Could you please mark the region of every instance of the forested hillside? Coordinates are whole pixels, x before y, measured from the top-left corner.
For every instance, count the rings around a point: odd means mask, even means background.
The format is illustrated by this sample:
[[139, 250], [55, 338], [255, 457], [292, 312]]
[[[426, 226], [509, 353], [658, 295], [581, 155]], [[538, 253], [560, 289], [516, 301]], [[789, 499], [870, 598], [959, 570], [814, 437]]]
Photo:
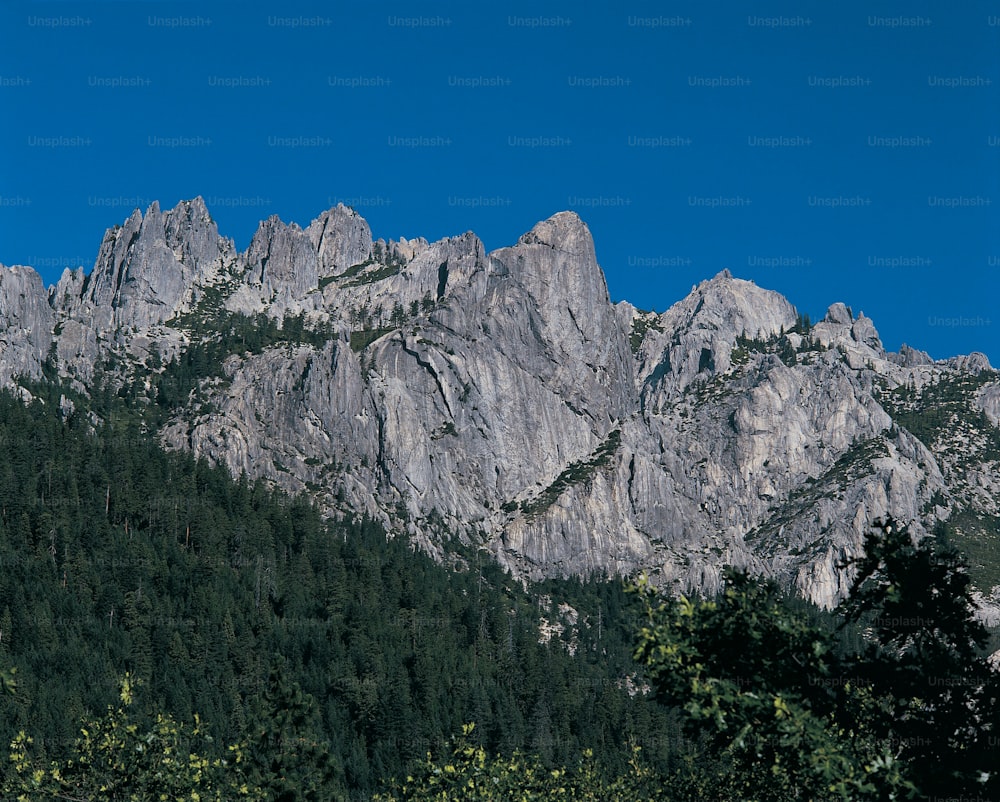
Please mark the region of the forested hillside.
[[[601, 560], [571, 564], [627, 574], [631, 563], [615, 550], [625, 519], [614, 517], [614, 498], [641, 505], [680, 495], [637, 478], [650, 451], [637, 438], [634, 415], [565, 453], [533, 491], [488, 508], [512, 524], [498, 542], [473, 513], [459, 526], [436, 506], [417, 509], [435, 537], [423, 538], [402, 492], [383, 524], [350, 511], [369, 508], [344, 487], [392, 489], [426, 479], [430, 500], [445, 482], [460, 494], [471, 492], [449, 439], [430, 473], [395, 473], [384, 448], [407, 449], [409, 424], [427, 418], [334, 376], [368, 376], [383, 389], [404, 388], [435, 373], [414, 349], [435, 345], [414, 331], [394, 341], [421, 369], [403, 382], [358, 360], [353, 340], [290, 313], [281, 320], [239, 313], [195, 322], [188, 345], [164, 358], [153, 340], [139, 362], [120, 351], [95, 358], [85, 383], [66, 374], [59, 345], [0, 397], [0, 688], [0, 739], [11, 746], [0, 793], [25, 802], [104, 797], [134, 802], [163, 781], [182, 798], [273, 800], [498, 800], [511, 798], [691, 802], [695, 800], [882, 799], [890, 792], [942, 797], [951, 786], [992, 799], [1000, 779], [983, 769], [996, 759], [1000, 682], [985, 660], [997, 638], [973, 620], [975, 589], [995, 586], [995, 426], [1000, 400], [992, 372], [946, 381], [922, 362], [901, 366], [867, 344], [867, 321], [835, 308], [811, 330], [837, 344], [795, 364], [815, 372], [809, 388], [833, 388], [825, 377], [838, 374], [856, 402], [863, 387], [845, 378], [860, 353], [922, 379], [907, 385], [874, 384], [853, 425], [828, 427], [831, 396], [795, 429], [812, 454], [819, 422], [846, 451], [795, 461], [805, 481], [782, 502], [737, 485], [744, 469], [720, 455], [714, 475], [734, 500], [756, 498], [779, 539], [799, 525], [799, 540], [768, 545], [778, 563], [809, 546], [830, 569], [797, 586], [807, 597], [827, 599], [850, 565], [866, 567], [867, 577], [831, 612], [726, 568], [741, 558], [712, 538], [682, 559], [689, 595], [672, 601], [628, 594], [622, 578], [532, 581], [498, 557], [543, 544], [519, 524], [577, 509], [578, 491], [603, 487], [607, 497], [586, 496], [608, 526], [577, 525], [578, 542], [549, 531], [559, 554], [575, 559], [604, 543]], [[775, 409], [748, 383], [745, 397], [719, 390], [725, 380], [751, 381], [750, 364], [782, 381], [794, 375], [778, 341], [736, 337], [731, 371], [698, 385], [677, 407], [665, 384], [652, 404], [666, 441], [698, 448], [735, 436], [766, 450], [760, 432], [806, 407]], [[887, 546], [869, 537], [852, 552], [833, 550], [816, 540], [841, 520], [829, 504], [821, 531], [802, 505], [838, 500], [852, 510], [851, 531], [873, 524], [871, 488], [895, 488], [918, 541], [922, 532], [912, 501], [938, 522], [919, 548], [897, 530]], [[248, 471], [267, 461], [278, 472], [252, 478], [195, 456], [194, 442], [231, 445]], [[725, 316], [730, 292], [756, 293], [722, 274], [684, 303]], [[308, 449], [285, 451], [321, 411], [347, 448], [322, 434]], [[659, 545], [698, 546], [677, 531], [648, 523]], [[567, 438], [579, 431], [580, 407], [570, 402], [557, 406]], [[277, 489], [293, 462], [307, 479], [297, 497]], [[489, 422], [469, 383], [453, 398]], [[282, 422], [266, 432], [231, 428], [264, 415]], [[454, 416], [430, 431], [432, 444], [458, 435]], [[671, 512], [671, 527], [701, 515], [682, 505]], [[942, 782], [931, 766], [960, 758]], [[970, 550], [971, 573], [947, 541]], [[511, 412], [499, 393], [492, 425]], [[943, 472], [919, 479], [938, 452]], [[717, 390], [729, 414], [705, 405]], [[757, 482], [770, 459], [745, 473]], [[495, 457], [481, 446], [478, 471]], [[740, 536], [745, 544], [761, 539], [759, 528]], [[372, 453], [351, 452], [358, 436]], [[662, 590], [672, 577], [652, 569]], [[792, 308], [775, 299], [777, 320]], [[616, 464], [618, 486], [602, 473]], [[190, 754], [185, 768], [171, 754]]]
[[[17, 668], [18, 695], [1, 701], [0, 739], [6, 745], [21, 728], [34, 735], [36, 754], [56, 758], [68, 750], [84, 716], [98, 713], [117, 698], [120, 679], [127, 670], [139, 681], [136, 705], [189, 721], [198, 712], [219, 749], [253, 728], [270, 670], [281, 659], [289, 677], [317, 700], [321, 733], [341, 767], [340, 786], [359, 800], [431, 749], [439, 753], [467, 721], [476, 721], [475, 742], [496, 753], [530, 750], [549, 765], [573, 763], [584, 748], [593, 749], [598, 763], [621, 769], [628, 756], [626, 738], [647, 745], [643, 757], [664, 769], [671, 760], [670, 720], [665, 710], [636, 691], [632, 627], [621, 582], [553, 582], [525, 589], [495, 565], [456, 543], [451, 571], [368, 521], [326, 522], [309, 503], [228, 474], [186, 454], [164, 452], [142, 429], [138, 417], [114, 394], [94, 392], [94, 405], [107, 423], [94, 426], [84, 398], [42, 383], [29, 385], [36, 398], [28, 405], [6, 393], [0, 399], [0, 666]], [[545, 619], [547, 642], [540, 643], [539, 621]]]

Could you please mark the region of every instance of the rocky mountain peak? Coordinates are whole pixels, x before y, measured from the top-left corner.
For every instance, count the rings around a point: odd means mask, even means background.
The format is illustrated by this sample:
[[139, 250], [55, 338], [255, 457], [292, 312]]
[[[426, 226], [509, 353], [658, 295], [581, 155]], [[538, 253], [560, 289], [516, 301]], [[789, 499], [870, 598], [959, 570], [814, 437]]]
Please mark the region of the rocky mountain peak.
[[779, 293], [761, 288], [752, 281], [735, 278], [727, 268], [713, 277], [700, 283], [678, 306], [686, 315], [691, 328], [723, 330], [727, 334], [766, 338], [775, 335], [783, 328], [790, 328], [796, 321], [796, 309]]
[[521, 236], [518, 244], [543, 245], [585, 258], [593, 254], [594, 244], [588, 227], [576, 213], [571, 211], [562, 211], [545, 220], [538, 223], [528, 232]]
[[317, 255], [317, 270], [320, 278], [341, 274], [352, 266], [363, 262], [371, 256], [373, 242], [369, 225], [356, 211], [341, 204], [317, 216], [306, 230], [308, 236]]
[[903, 343], [898, 354], [889, 354], [890, 360], [904, 367], [928, 366], [933, 365], [934, 361], [926, 352], [915, 349], [904, 343]]
[[[130, 388], [153, 382], [145, 357], [155, 343], [165, 363], [199, 337], [216, 336], [213, 326], [225, 312], [310, 313], [275, 345], [251, 354], [236, 345], [220, 369], [175, 409], [160, 434], [163, 443], [311, 495], [332, 514], [364, 511], [438, 555], [452, 536], [476, 542], [521, 576], [650, 570], [660, 581], [712, 592], [724, 561], [776, 576], [820, 603], [833, 604], [847, 586], [837, 562], [857, 550], [870, 519], [887, 513], [929, 529], [959, 498], [995, 499], [995, 466], [984, 460], [967, 469], [906, 429], [921, 394], [939, 385], [969, 393], [990, 422], [1000, 418], [1000, 389], [981, 353], [937, 363], [913, 348], [886, 355], [872, 320], [835, 303], [809, 333], [797, 329], [797, 310], [782, 296], [722, 270], [661, 315], [611, 303], [589, 229], [576, 214], [563, 211], [537, 224], [513, 245], [488, 254], [472, 232], [430, 243], [423, 239], [374, 242], [365, 219], [344, 205], [323, 212], [305, 228], [271, 217], [261, 223], [245, 254], [221, 237], [201, 198], [163, 212], [157, 203], [106, 232], [93, 272], [67, 270], [48, 294], [29, 268], [0, 268], [0, 382], [18, 374], [38, 375], [54, 343], [59, 368], [85, 392], [95, 365], [114, 355]], [[993, 443], [994, 432], [960, 433], [964, 443]]]
[[296, 311], [315, 308], [318, 300], [308, 294], [318, 286], [319, 268], [317, 252], [310, 234], [295, 223], [286, 224], [273, 214], [260, 223], [244, 256], [246, 268], [244, 280], [252, 292], [259, 293], [259, 303], [273, 316], [281, 317], [286, 311]]
[[221, 258], [231, 258], [236, 254], [232, 241], [220, 238], [217, 226], [210, 214], [201, 196], [189, 201], [183, 201], [163, 216], [163, 239], [173, 252], [178, 262], [187, 268], [185, 279], [192, 282], [203, 279], [213, 273]]
[[829, 323], [841, 325], [850, 325], [853, 321], [853, 313], [843, 302], [838, 302], [831, 305], [828, 309], [823, 321]]
[[498, 250], [491, 254], [532, 297], [540, 316], [546, 340], [558, 344], [565, 353], [575, 352], [581, 336], [585, 342], [595, 342], [605, 338], [614, 317], [603, 272], [598, 265], [591, 232], [574, 212], [562, 212], [540, 222], [520, 238], [515, 246]]
[[204, 199], [200, 194], [192, 199], [179, 201], [174, 211], [183, 213], [190, 219], [199, 219], [208, 222], [212, 222], [211, 216]]
[[878, 333], [872, 320], [865, 316], [862, 311], [851, 327], [851, 336], [854, 341], [867, 347], [881, 356], [886, 355]]
[[736, 278], [727, 270], [723, 270], [711, 279], [698, 283], [685, 298], [662, 314], [646, 336], [639, 352], [644, 362], [639, 378], [652, 387], [661, 386], [670, 393], [685, 387], [700, 375], [710, 376], [727, 371], [731, 364], [732, 351], [741, 336], [766, 340], [795, 325], [797, 314], [795, 308], [779, 293], [760, 288], [751, 281]]
[[850, 308], [841, 303], [836, 303], [830, 306], [824, 319], [812, 327], [811, 336], [827, 348], [836, 348], [842, 352], [853, 368], [858, 369], [867, 365], [886, 365], [891, 362], [895, 363], [899, 357], [890, 360], [885, 350], [872, 320], [861, 311], [855, 319]]
[[236, 254], [232, 242], [221, 237], [201, 197], [183, 202], [164, 213], [155, 200], [144, 214], [136, 208], [123, 225], [106, 231], [92, 273], [82, 283], [75, 273], [64, 274], [52, 296], [57, 310], [68, 317], [85, 320], [100, 333], [128, 329], [146, 329], [171, 317], [183, 304], [193, 286], [212, 279]]
[[945, 360], [947, 364], [959, 370], [975, 374], [979, 374], [983, 372], [992, 371], [992, 367], [988, 358], [984, 353], [974, 351], [967, 355], [956, 356]]

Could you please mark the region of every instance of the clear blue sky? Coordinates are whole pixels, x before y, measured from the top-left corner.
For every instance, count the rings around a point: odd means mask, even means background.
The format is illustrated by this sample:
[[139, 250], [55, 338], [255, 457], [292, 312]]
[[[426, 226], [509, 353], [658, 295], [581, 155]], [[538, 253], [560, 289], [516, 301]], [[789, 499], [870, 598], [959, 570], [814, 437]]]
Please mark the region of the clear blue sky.
[[783, 294], [815, 319], [837, 300], [872, 316], [890, 350], [905, 341], [939, 358], [980, 349], [1000, 366], [1000, 312], [996, 305], [1000, 259], [1000, 7], [995, 3], [863, 2], [538, 3], [256, 2], [3, 0], [0, 14], [0, 262], [32, 264], [50, 284], [66, 265], [91, 267], [103, 232], [155, 198], [165, 207], [202, 194], [223, 233], [245, 248], [260, 218], [273, 214], [304, 225], [338, 200], [356, 206], [380, 237], [441, 237], [474, 230], [491, 250], [512, 243], [536, 221], [573, 208], [590, 224], [613, 298], [661, 311], [723, 267]]

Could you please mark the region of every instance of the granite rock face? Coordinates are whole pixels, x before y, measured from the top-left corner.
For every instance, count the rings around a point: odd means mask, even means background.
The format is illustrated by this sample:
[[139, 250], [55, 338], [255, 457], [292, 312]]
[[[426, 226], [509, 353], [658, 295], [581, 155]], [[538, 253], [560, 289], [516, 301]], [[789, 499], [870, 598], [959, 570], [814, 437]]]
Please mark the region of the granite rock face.
[[[189, 297], [191, 290], [217, 274], [222, 265], [235, 259], [235, 250], [230, 240], [222, 240], [201, 198], [197, 198], [163, 214], [155, 201], [143, 217], [137, 209], [123, 225], [108, 231], [101, 245], [94, 268], [84, 284], [80, 297], [70, 299], [65, 311], [78, 319], [85, 317], [98, 333], [127, 334], [131, 331], [146, 331], [172, 317]], [[66, 287], [57, 287], [56, 302], [64, 301]]]
[[318, 287], [318, 259], [316, 249], [308, 233], [295, 224], [285, 225], [275, 215], [260, 223], [246, 254], [246, 269], [245, 282], [252, 287], [258, 288], [262, 305], [282, 312], [304, 304], [315, 306], [315, 299], [306, 297], [308, 293]]
[[317, 271], [320, 278], [340, 275], [354, 265], [362, 263], [370, 257], [373, 243], [368, 223], [355, 211], [341, 204], [321, 214], [311, 223], [306, 232], [317, 255]]
[[[454, 538], [478, 546], [522, 577], [648, 571], [660, 582], [684, 590], [715, 590], [726, 562], [774, 576], [825, 606], [842, 598], [849, 581], [837, 564], [858, 551], [872, 518], [889, 514], [911, 522], [918, 535], [969, 504], [993, 515], [994, 467], [988, 446], [1000, 414], [1000, 385], [982, 354], [937, 363], [913, 348], [887, 354], [872, 321], [839, 303], [809, 329], [784, 297], [722, 271], [661, 315], [611, 303], [589, 230], [576, 214], [565, 211], [539, 223], [513, 246], [488, 253], [472, 232], [435, 242], [374, 240], [366, 221], [342, 205], [323, 213], [304, 229], [272, 217], [262, 223], [244, 254], [221, 236], [199, 198], [162, 213], [156, 203], [106, 234], [92, 273], [68, 271], [47, 294], [35, 273], [23, 267], [0, 272], [0, 363], [5, 380], [21, 372], [36, 376], [54, 344], [59, 370], [85, 388], [99, 359], [117, 358], [122, 382], [147, 368], [155, 351], [166, 361], [200, 338], [216, 336], [211, 323], [228, 314], [265, 314], [283, 323], [296, 314], [323, 337], [279, 344], [254, 355], [235, 347], [222, 372], [202, 382], [203, 407], [192, 398], [161, 431], [162, 442], [314, 497], [333, 515], [364, 511], [436, 555]], [[912, 393], [934, 393], [942, 382], [973, 382], [968, 403], [982, 414], [974, 462], [949, 457], [956, 444], [920, 439], [900, 424]]]
[[52, 341], [54, 320], [52, 310], [47, 302], [45, 289], [40, 276], [31, 267], [19, 266], [6, 267], [0, 264], [0, 385], [11, 388], [15, 377], [22, 375], [38, 378], [42, 375], [42, 364], [48, 355]]

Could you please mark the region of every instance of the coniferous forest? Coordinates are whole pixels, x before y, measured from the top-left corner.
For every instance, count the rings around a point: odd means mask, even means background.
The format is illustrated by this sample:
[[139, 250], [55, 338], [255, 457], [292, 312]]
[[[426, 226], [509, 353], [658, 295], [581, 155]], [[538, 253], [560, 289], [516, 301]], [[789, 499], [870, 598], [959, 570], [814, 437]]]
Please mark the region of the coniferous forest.
[[159, 446], [151, 434], [163, 410], [136, 402], [133, 386], [114, 392], [100, 382], [88, 398], [52, 378], [22, 384], [27, 394], [0, 393], [0, 738], [8, 747], [0, 774], [3, 797], [31, 802], [50, 799], [169, 800], [507, 800], [751, 800], [1000, 798], [1000, 674], [987, 662], [992, 636], [975, 618], [968, 568], [945, 531], [918, 543], [895, 521], [874, 522], [847, 598], [835, 611], [823, 611], [731, 568], [716, 599], [671, 598], [616, 578], [521, 584], [471, 545], [453, 541], [439, 562], [372, 520], [326, 520], [310, 502]]
[[[600, 764], [620, 769], [628, 758], [626, 739], [646, 745], [645, 756], [667, 768], [671, 722], [665, 710], [635, 689], [629, 602], [621, 582], [554, 581], [526, 590], [487, 558], [456, 545], [454, 569], [443, 567], [369, 520], [326, 522], [310, 504], [178, 453], [163, 452], [124, 405], [106, 401], [104, 425], [94, 428], [82, 407], [67, 416], [59, 411], [60, 393], [38, 383], [31, 404], [0, 394], [0, 665], [17, 669], [17, 694], [3, 699], [0, 738], [6, 746], [20, 729], [29, 731], [37, 755], [58, 759], [78, 737], [81, 720], [116, 701], [126, 671], [137, 681], [136, 707], [189, 721], [197, 713], [218, 747], [234, 742], [271, 714], [260, 705], [275, 665], [316, 702], [315, 730], [338, 762], [337, 791], [361, 800], [430, 751], [440, 752], [465, 723], [475, 721], [475, 743], [491, 752], [531, 751], [549, 766], [572, 762], [582, 749], [593, 749]], [[577, 622], [540, 644], [539, 620], [560, 621], [559, 603], [574, 608]]]

